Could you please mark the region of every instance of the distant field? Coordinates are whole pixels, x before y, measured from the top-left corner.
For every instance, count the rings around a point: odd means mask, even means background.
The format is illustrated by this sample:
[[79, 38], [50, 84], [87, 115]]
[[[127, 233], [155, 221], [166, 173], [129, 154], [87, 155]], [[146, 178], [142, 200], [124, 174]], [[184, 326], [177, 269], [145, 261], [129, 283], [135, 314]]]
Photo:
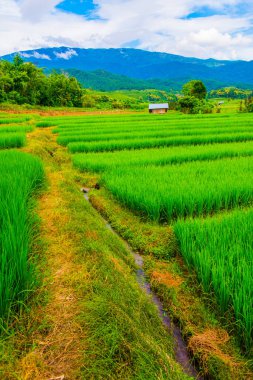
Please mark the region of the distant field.
[[[196, 271], [205, 291], [214, 293], [223, 313], [231, 309], [236, 321], [236, 327], [245, 350], [249, 350], [252, 343], [252, 317], [249, 309], [252, 285], [252, 262], [249, 253], [252, 248], [249, 238], [252, 219], [253, 189], [253, 123], [251, 115], [227, 113], [208, 115], [174, 115], [156, 116], [145, 114], [130, 115], [44, 118], [43, 122], [55, 125], [54, 133], [58, 133], [58, 142], [68, 148], [72, 155], [73, 164], [82, 171], [89, 170], [101, 173], [101, 181], [121, 203], [137, 213], [160, 222], [173, 224], [182, 254], [187, 264]], [[230, 102], [226, 107], [234, 106], [235, 102]]]

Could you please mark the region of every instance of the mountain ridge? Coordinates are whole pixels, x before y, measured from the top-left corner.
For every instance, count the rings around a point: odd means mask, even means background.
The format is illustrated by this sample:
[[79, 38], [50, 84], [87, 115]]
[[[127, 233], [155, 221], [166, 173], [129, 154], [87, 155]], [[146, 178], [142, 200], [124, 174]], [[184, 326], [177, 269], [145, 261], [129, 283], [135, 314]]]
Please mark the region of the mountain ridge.
[[157, 79], [177, 81], [182, 82], [182, 80], [199, 79], [206, 81], [212, 81], [226, 85], [249, 85], [253, 87], [253, 61], [241, 61], [243, 60], [232, 61], [218, 60], [211, 58], [205, 60], [198, 58], [175, 55], [167, 53], [153, 52], [138, 49], [126, 48], [94, 49], [89, 49], [62, 47], [56, 48], [44, 48], [24, 51], [14, 53], [0, 57], [2, 59], [12, 61], [15, 55], [19, 53], [25, 61], [29, 61], [47, 70], [79, 70], [85, 72], [93, 72], [97, 70], [103, 70], [110, 73], [140, 80], [153, 80]]

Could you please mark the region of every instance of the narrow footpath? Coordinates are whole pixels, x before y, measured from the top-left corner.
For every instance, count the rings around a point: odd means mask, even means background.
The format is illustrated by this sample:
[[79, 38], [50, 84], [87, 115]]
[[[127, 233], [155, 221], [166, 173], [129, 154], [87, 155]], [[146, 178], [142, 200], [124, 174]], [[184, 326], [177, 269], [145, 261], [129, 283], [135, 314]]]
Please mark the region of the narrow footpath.
[[48, 187], [44, 194], [39, 201], [38, 213], [41, 220], [41, 238], [45, 245], [45, 258], [47, 269], [47, 275], [43, 281], [43, 287], [48, 301], [43, 311], [44, 316], [42, 334], [38, 332], [34, 338], [34, 343], [37, 347], [34, 351], [23, 358], [21, 365], [22, 371], [21, 375], [22, 379], [78, 379], [80, 374], [85, 346], [85, 334], [78, 318], [81, 312], [78, 289], [84, 279], [88, 276], [85, 266], [76, 260], [76, 243], [74, 238], [66, 231], [69, 215], [67, 203], [62, 190], [65, 180], [64, 175], [54, 155], [58, 148], [50, 131], [45, 129], [38, 129], [28, 136], [28, 146], [25, 151], [41, 156], [45, 164]]

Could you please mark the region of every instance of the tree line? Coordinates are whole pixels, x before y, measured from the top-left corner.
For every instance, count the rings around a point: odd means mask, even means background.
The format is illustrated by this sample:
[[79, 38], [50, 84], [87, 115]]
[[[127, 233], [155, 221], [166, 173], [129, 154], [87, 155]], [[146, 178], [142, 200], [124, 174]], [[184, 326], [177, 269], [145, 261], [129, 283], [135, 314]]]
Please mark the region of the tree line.
[[25, 104], [45, 106], [68, 106], [81, 107], [83, 92], [81, 84], [74, 78], [63, 74], [53, 73], [48, 76], [44, 74], [42, 69], [38, 68], [33, 63], [25, 63], [19, 55], [16, 55], [12, 63], [4, 60], [0, 61], [0, 102], [7, 102], [17, 104]]

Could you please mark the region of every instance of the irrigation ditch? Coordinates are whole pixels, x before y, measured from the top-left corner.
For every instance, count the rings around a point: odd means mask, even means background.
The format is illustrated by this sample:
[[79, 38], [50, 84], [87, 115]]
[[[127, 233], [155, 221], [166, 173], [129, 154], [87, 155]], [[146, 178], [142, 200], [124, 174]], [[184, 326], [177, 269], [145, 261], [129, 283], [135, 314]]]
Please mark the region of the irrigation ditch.
[[[194, 365], [186, 344], [183, 338], [179, 327], [173, 323], [168, 313], [164, 310], [162, 302], [156, 293], [151, 289], [151, 285], [145, 273], [144, 268], [144, 262], [143, 257], [139, 254], [133, 251], [133, 250], [126, 240], [124, 240], [104, 217], [100, 212], [101, 217], [104, 222], [106, 228], [111, 231], [111, 233], [117, 236], [121, 241], [124, 245], [127, 251], [133, 256], [136, 266], [136, 278], [139, 285], [147, 295], [150, 299], [153, 304], [157, 307], [160, 319], [162, 320], [164, 326], [168, 333], [173, 336], [174, 344], [175, 357], [176, 361], [180, 364], [185, 374], [199, 380], [204, 380], [204, 378], [199, 374], [197, 369], [195, 365]], [[95, 209], [90, 201], [89, 194], [90, 188], [80, 188], [81, 192], [83, 193], [84, 197], [89, 204]]]

